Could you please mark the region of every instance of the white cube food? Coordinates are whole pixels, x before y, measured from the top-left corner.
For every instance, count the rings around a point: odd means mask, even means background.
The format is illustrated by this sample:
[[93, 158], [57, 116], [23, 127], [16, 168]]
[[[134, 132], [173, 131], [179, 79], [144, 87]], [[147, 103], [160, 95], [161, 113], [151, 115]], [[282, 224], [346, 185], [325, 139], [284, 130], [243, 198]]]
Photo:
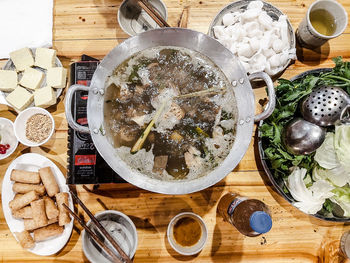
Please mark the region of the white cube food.
[[47, 70], [46, 77], [46, 81], [47, 85], [52, 87], [55, 88], [64, 88], [66, 85], [67, 71], [65, 68], [61, 67], [55, 67]]
[[6, 92], [10, 92], [14, 90], [16, 88], [18, 83], [17, 78], [17, 73], [16, 71], [8, 70], [0, 70], [0, 90]]
[[33, 94], [29, 92], [25, 89], [19, 86], [6, 97], [7, 102], [19, 111], [21, 111], [28, 107], [33, 101]]
[[55, 66], [56, 52], [56, 50], [45, 48], [37, 48], [35, 54], [35, 66], [45, 69], [47, 69], [51, 68]]
[[30, 49], [26, 47], [12, 52], [10, 53], [10, 57], [12, 61], [15, 66], [17, 71], [22, 71], [29, 67], [33, 66], [34, 64], [34, 59], [32, 53]]
[[39, 107], [46, 108], [52, 105], [56, 104], [56, 95], [54, 89], [49, 86], [46, 86], [35, 91], [34, 94], [34, 100], [35, 106]]
[[44, 73], [38, 70], [31, 68], [27, 68], [24, 72], [22, 77], [20, 80], [19, 84], [24, 87], [34, 90], [40, 88], [45, 75], [44, 74]]

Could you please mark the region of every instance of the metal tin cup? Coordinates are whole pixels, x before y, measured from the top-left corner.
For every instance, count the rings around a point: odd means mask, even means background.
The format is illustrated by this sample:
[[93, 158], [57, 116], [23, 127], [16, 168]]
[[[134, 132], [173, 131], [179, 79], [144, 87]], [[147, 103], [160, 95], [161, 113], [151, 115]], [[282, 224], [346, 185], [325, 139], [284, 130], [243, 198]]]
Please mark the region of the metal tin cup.
[[[327, 42], [330, 39], [337, 37], [343, 33], [347, 26], [348, 16], [346, 11], [343, 6], [334, 0], [319, 0], [312, 3], [309, 8], [306, 15], [300, 24], [297, 30], [297, 39], [300, 44], [305, 47], [315, 48], [320, 46]], [[310, 14], [315, 11], [319, 11], [324, 10], [328, 12], [334, 18], [335, 28], [335, 32], [331, 35], [326, 35], [322, 34], [315, 29], [310, 20]]]
[[[107, 210], [95, 214], [96, 219], [102, 224], [107, 231], [116, 241], [127, 255], [132, 259], [135, 254], [138, 242], [138, 237], [136, 228], [134, 224], [130, 218], [124, 214], [118, 211], [111, 210]], [[108, 263], [112, 262], [110, 257], [84, 230], [82, 234], [82, 240], [83, 252], [90, 262], [95, 263]], [[88, 220], [87, 226], [98, 235], [102, 236], [100, 233], [91, 221], [92, 220]], [[110, 245], [109, 241], [106, 240], [105, 243], [108, 246], [118, 255], [120, 254]]]
[[[120, 26], [124, 32], [131, 36], [135, 35], [139, 33], [147, 31], [152, 29], [159, 28], [157, 24], [144, 10], [140, 8], [135, 0], [124, 0], [120, 7], [118, 11], [118, 21]], [[154, 10], [165, 20], [167, 20], [168, 12], [167, 14], [167, 9], [164, 3], [160, 0], [148, 0], [148, 3], [153, 6]]]

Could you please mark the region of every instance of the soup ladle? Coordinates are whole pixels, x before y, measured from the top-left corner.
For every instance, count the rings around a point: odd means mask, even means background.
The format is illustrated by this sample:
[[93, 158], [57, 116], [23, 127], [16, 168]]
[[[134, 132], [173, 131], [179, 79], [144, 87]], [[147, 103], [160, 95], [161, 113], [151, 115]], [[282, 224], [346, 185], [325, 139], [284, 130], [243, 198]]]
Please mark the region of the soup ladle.
[[288, 151], [289, 152], [296, 155], [304, 155], [309, 154], [313, 152], [318, 148], [319, 148], [325, 139], [326, 131], [325, 129], [317, 125], [305, 120], [301, 118], [295, 118], [289, 123], [287, 125], [282, 134], [282, 141]]

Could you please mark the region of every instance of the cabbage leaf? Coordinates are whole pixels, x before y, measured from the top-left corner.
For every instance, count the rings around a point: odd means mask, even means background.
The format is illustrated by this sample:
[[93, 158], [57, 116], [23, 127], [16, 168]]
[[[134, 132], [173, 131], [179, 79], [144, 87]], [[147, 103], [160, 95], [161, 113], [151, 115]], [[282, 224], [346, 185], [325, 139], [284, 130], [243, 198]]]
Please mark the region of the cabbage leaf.
[[321, 210], [324, 202], [328, 198], [332, 197], [335, 194], [330, 191], [335, 188], [325, 180], [319, 180], [315, 182], [308, 190], [303, 179], [306, 175], [307, 169], [303, 168], [296, 167], [286, 180], [286, 185], [291, 194], [296, 201], [293, 204], [302, 211], [309, 214], [314, 214]]
[[350, 174], [346, 171], [342, 165], [332, 169], [324, 169], [316, 167], [313, 171], [313, 178], [315, 181], [320, 180], [328, 180], [333, 184], [336, 186], [341, 187], [345, 185], [350, 182]]
[[348, 183], [346, 186], [342, 187], [338, 187], [332, 190], [332, 191], [335, 195], [329, 199], [332, 201], [336, 203], [343, 209], [344, 213], [344, 215], [342, 216], [349, 217], [350, 215], [350, 187]]
[[321, 146], [317, 149], [315, 154], [314, 159], [320, 166], [326, 169], [331, 169], [335, 168], [340, 165], [340, 163], [337, 157], [337, 156], [334, 145], [334, 133], [328, 132], [326, 135], [325, 139]]
[[334, 142], [335, 150], [339, 161], [348, 173], [350, 173], [350, 125], [340, 125], [335, 127], [335, 131]]

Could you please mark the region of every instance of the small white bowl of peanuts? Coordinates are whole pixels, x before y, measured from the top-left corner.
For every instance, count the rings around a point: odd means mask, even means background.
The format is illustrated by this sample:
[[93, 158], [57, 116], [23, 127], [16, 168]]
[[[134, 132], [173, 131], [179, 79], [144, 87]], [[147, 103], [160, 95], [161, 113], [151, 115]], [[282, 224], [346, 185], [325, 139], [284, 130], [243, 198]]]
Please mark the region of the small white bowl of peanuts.
[[36, 107], [30, 107], [20, 113], [17, 117], [14, 123], [14, 128], [15, 134], [19, 142], [27, 146], [31, 147], [35, 147], [40, 146], [46, 143], [50, 139], [54, 132], [55, 128], [55, 123], [53, 118], [51, 114], [46, 110], [42, 108]]

